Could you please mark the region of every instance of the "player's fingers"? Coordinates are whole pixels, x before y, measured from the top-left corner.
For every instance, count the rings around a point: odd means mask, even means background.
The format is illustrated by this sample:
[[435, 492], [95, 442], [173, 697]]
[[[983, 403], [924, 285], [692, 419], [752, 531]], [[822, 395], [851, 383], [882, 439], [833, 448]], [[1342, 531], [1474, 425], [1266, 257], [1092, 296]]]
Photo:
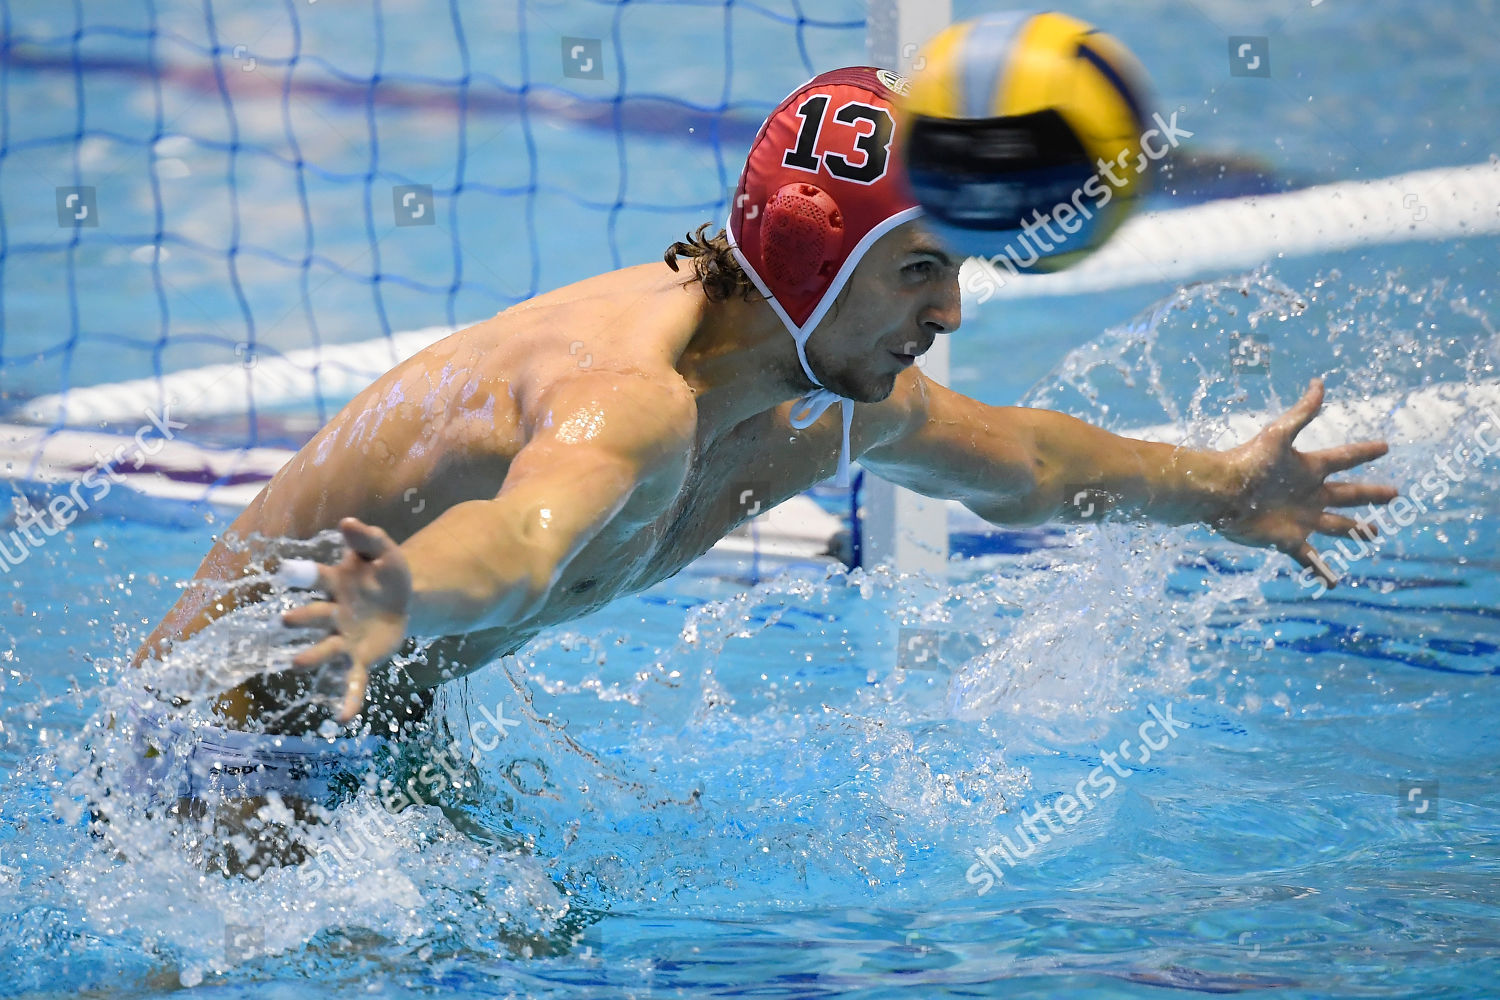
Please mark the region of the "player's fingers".
[[282, 622], [284, 626], [298, 628], [317, 628], [336, 629], [337, 604], [326, 601], [319, 601], [289, 610], [282, 615]]
[[291, 661], [292, 667], [299, 670], [310, 670], [330, 663], [336, 660], [347, 657], [346, 645], [342, 635], [334, 634], [299, 652]]
[[1332, 507], [1351, 507], [1369, 504], [1386, 504], [1401, 494], [1395, 487], [1359, 482], [1330, 482], [1324, 484], [1321, 501], [1323, 506]]
[[1293, 552], [1289, 553], [1297, 562], [1305, 568], [1310, 569], [1325, 585], [1329, 590], [1337, 586], [1337, 577], [1330, 569], [1317, 551], [1308, 542], [1304, 542]]
[[353, 517], [346, 517], [341, 520], [339, 526], [349, 548], [364, 559], [374, 560], [390, 549], [395, 548], [395, 544], [384, 530], [376, 526], [368, 525]]
[[1349, 517], [1324, 511], [1317, 520], [1315, 530], [1321, 534], [1343, 536], [1356, 539], [1374, 540], [1379, 534], [1378, 529], [1373, 523], [1357, 521]]
[[339, 723], [347, 723], [359, 713], [364, 704], [367, 682], [367, 669], [357, 662], [351, 665], [346, 677], [346, 691], [339, 710], [338, 719]]
[[1273, 426], [1286, 435], [1286, 440], [1291, 441], [1315, 418], [1321, 407], [1324, 395], [1324, 386], [1322, 380], [1315, 378], [1310, 381], [1308, 389], [1301, 398], [1278, 419]]
[[1309, 454], [1309, 458], [1320, 475], [1326, 476], [1350, 469], [1385, 455], [1390, 448], [1385, 441], [1365, 441], [1345, 445]]

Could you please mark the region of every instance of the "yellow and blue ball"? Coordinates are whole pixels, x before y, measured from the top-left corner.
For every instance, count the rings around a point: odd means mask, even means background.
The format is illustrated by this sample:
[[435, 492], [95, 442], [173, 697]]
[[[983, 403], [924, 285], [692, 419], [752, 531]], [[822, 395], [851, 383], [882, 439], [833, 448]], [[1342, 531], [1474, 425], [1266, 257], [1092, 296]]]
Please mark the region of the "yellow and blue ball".
[[1055, 271], [1077, 262], [1102, 244], [1128, 216], [1146, 187], [1149, 158], [1142, 154], [1142, 136], [1149, 127], [1144, 108], [1144, 71], [1122, 44], [1086, 23], [1058, 12], [994, 14], [952, 25], [920, 50], [904, 104], [903, 153], [913, 191], [933, 228], [958, 251], [968, 256], [1007, 257], [1018, 271]]

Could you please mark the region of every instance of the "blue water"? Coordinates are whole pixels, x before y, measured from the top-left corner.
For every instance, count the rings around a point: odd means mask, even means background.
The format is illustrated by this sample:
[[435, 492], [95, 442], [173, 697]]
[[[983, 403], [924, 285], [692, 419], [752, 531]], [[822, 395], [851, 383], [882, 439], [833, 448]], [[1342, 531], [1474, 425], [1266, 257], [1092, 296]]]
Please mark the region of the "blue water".
[[[1122, 525], [1063, 530], [955, 567], [946, 582], [811, 570], [758, 586], [683, 577], [613, 605], [444, 691], [438, 714], [473, 769], [425, 805], [388, 817], [367, 794], [341, 809], [333, 829], [357, 849], [251, 883], [199, 873], [182, 845], [124, 825], [114, 852], [83, 834], [74, 773], [123, 672], [119, 666], [192, 574], [223, 519], [170, 529], [101, 515], [75, 522], [3, 577], [0, 720], [0, 994], [163, 996], [182, 985], [236, 996], [454, 993], [503, 996], [1144, 996], [1271, 989], [1279, 996], [1476, 996], [1489, 990], [1500, 956], [1497, 868], [1495, 491], [1500, 469], [1480, 462], [1438, 510], [1353, 567], [1354, 585], [1315, 599], [1279, 557], [1232, 548], [1201, 529]], [[85, 72], [85, 140], [74, 142], [74, 76], [65, 70], [10, 68], [0, 194], [6, 223], [0, 387], [10, 399], [219, 360], [250, 339], [267, 352], [486, 315], [523, 295], [658, 252], [717, 208], [744, 142], [632, 136], [497, 113], [470, 117], [462, 193], [437, 197], [447, 225], [377, 229], [380, 272], [406, 280], [376, 282], [369, 231], [395, 183], [456, 187], [458, 132], [450, 115], [382, 108], [375, 179], [364, 107], [303, 96], [285, 105], [305, 158], [311, 247], [293, 169], [244, 151], [227, 186], [229, 128], [217, 93], [166, 85], [160, 130], [147, 80]], [[953, 344], [955, 386], [981, 399], [1052, 406], [1118, 428], [1284, 406], [1318, 373], [1336, 402], [1496, 377], [1493, 238], [1273, 260], [1263, 271], [1181, 291], [1167, 283], [1075, 298], [996, 302], [973, 312]], [[1255, 157], [1289, 186], [1484, 161], [1494, 152], [1494, 11], [1475, 4], [1233, 4], [1071, 5], [1124, 39], [1150, 68], [1161, 104], [1188, 106], [1199, 149]], [[560, 78], [557, 36], [620, 34], [633, 94], [656, 93], [753, 117], [812, 72], [863, 59], [859, 29], [788, 26], [793, 4], [735, 5], [728, 81], [700, 40], [724, 48], [723, 11], [713, 4], [527, 3], [524, 42], [515, 4], [461, 11], [471, 67], [515, 86], [527, 50], [534, 83], [607, 99], [615, 85]], [[303, 48], [351, 76], [372, 72], [373, 24], [384, 24], [384, 73], [456, 78], [462, 53], [444, 5], [322, 3], [295, 7]], [[83, 50], [144, 55], [145, 5], [8, 5], [13, 37], [67, 40], [79, 23], [121, 29], [85, 36]], [[219, 8], [217, 43], [254, 49], [268, 66], [294, 46], [286, 11]], [[52, 185], [71, 183], [76, 162], [99, 186], [104, 223], [70, 251], [55, 225]], [[210, 41], [201, 6], [157, 4], [159, 60], [191, 65]], [[1017, 823], [1086, 793], [1042, 844], [986, 887], [974, 851], [1026, 843]], [[189, 172], [162, 187], [167, 260], [131, 256], [157, 229], [144, 145], [157, 130], [189, 136], [157, 151]], [[1466, 434], [1457, 428], [1397, 449], [1373, 473], [1401, 486], [1418, 480]], [[278, 95], [235, 102], [245, 144], [285, 152], [283, 104]], [[1226, 35], [1268, 36], [1273, 77], [1230, 78]], [[1231, 333], [1249, 330], [1273, 349], [1268, 377], [1234, 370]], [[496, 744], [472, 725], [487, 712], [517, 721]], [[860, 20], [861, 4], [802, 10], [832, 24]], [[937, 631], [939, 652], [916, 664], [901, 649]], [[233, 255], [231, 190], [240, 198], [240, 253]], [[1152, 709], [1189, 726], [1167, 739]]]

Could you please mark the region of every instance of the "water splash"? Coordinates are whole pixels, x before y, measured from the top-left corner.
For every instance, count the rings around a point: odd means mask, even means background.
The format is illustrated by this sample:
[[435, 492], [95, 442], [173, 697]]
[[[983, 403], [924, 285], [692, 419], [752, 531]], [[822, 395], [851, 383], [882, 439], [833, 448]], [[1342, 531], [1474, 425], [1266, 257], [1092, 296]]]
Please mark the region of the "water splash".
[[[233, 663], [284, 664], [297, 648], [274, 619], [299, 598], [283, 594], [228, 615], [160, 663], [132, 672], [118, 663], [135, 635], [101, 630], [93, 682], [44, 692], [18, 666], [0, 677], [5, 698], [30, 702], [4, 718], [32, 725], [0, 821], [0, 909], [16, 928], [0, 935], [0, 960], [31, 971], [20, 987], [42, 989], [56, 976], [85, 985], [123, 974], [143, 982], [194, 982], [246, 968], [295, 970], [310, 961], [402, 964], [431, 957], [572, 954], [598, 927], [668, 911], [681, 918], [770, 907], [791, 895], [830, 907], [942, 903], [970, 895], [961, 875], [970, 853], [1050, 788], [1061, 762], [1086, 769], [1094, 749], [1150, 699], [1175, 699], [1234, 717], [1390, 710], [1434, 695], [1402, 680], [1416, 668], [1464, 670], [1488, 656], [1484, 626], [1458, 635], [1412, 598], [1468, 585], [1470, 569], [1488, 559], [1480, 526], [1497, 473], [1484, 466], [1432, 523], [1414, 527], [1361, 566], [1357, 586], [1322, 599], [1313, 614], [1280, 555], [1233, 549], [1201, 529], [1122, 524], [1065, 530], [1047, 547], [974, 561], [943, 582], [863, 571], [791, 576], [744, 591], [653, 592], [541, 637], [521, 653], [444, 689], [429, 727], [381, 765], [385, 781], [423, 795], [403, 812], [389, 812], [378, 789], [361, 789], [308, 836], [311, 861], [269, 869], [254, 881], [205, 871], [202, 828], [165, 820], [124, 793], [110, 803], [106, 839], [86, 835], [90, 808], [135, 747], [121, 692], [148, 685], [199, 710], [211, 694], [245, 676]], [[1220, 442], [1232, 431], [1226, 412], [1277, 410], [1296, 397], [1308, 376], [1328, 370], [1330, 401], [1396, 399], [1368, 423], [1372, 435], [1393, 424], [1403, 399], [1439, 380], [1474, 388], [1495, 378], [1495, 336], [1482, 303], [1445, 284], [1410, 289], [1398, 275], [1354, 283], [1332, 273], [1301, 292], [1261, 274], [1191, 287], [1069, 356], [1027, 399], [1118, 429], [1161, 423], [1189, 426], [1191, 442]], [[900, 660], [899, 629], [944, 629], [973, 639], [961, 660], [921, 669]], [[1399, 481], [1421, 473], [1465, 432], [1456, 426], [1383, 459]], [[1076, 843], [1097, 847], [1129, 815], [1104, 814]], [[1358, 656], [1394, 666], [1351, 682], [1342, 664]], [[1363, 604], [1380, 598], [1406, 617], [1374, 623]], [[513, 721], [500, 740], [475, 725], [487, 713]], [[421, 775], [446, 753], [453, 766], [441, 788]], [[261, 566], [240, 587], [269, 581]]]

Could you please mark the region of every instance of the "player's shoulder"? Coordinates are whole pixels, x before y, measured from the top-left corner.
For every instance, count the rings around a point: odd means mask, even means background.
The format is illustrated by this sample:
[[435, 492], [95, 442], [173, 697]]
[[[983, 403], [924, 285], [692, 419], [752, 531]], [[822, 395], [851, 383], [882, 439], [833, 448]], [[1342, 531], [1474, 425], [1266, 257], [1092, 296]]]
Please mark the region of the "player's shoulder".
[[695, 394], [680, 373], [667, 366], [620, 365], [570, 374], [555, 381], [548, 393], [553, 402], [566, 401], [607, 413], [626, 424], [627, 429], [690, 432], [696, 428], [697, 408]]
[[694, 442], [698, 412], [694, 393], [674, 366], [672, 346], [680, 338], [672, 324], [682, 319], [687, 311], [668, 302], [669, 283], [648, 281], [639, 268], [629, 268], [581, 281], [505, 313], [488, 338], [501, 363], [513, 376], [512, 388], [528, 439], [544, 436], [615, 449], [641, 449], [669, 454]]
[[696, 436], [697, 408], [694, 394], [682, 376], [670, 367], [603, 363], [561, 372], [533, 387], [522, 402], [523, 415], [531, 435], [546, 435], [562, 443], [588, 443], [630, 455], [649, 464], [676, 458], [691, 448]]

